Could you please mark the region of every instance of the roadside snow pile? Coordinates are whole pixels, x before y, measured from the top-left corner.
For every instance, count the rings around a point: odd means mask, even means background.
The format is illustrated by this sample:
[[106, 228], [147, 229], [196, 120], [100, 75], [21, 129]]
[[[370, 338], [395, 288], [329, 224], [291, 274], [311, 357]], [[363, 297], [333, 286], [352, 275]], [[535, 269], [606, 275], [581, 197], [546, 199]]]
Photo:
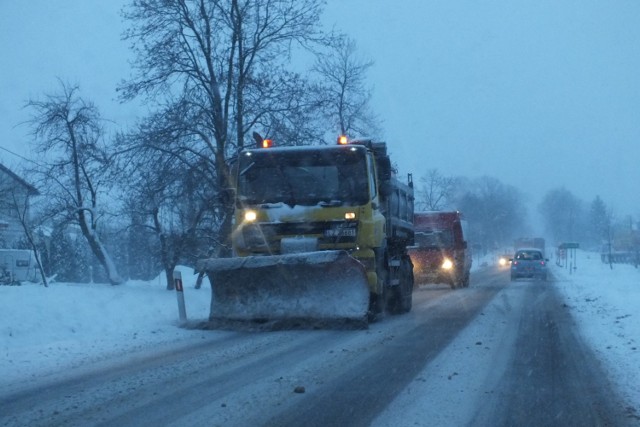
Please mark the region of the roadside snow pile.
[[581, 251], [577, 251], [576, 269], [572, 271], [554, 265], [552, 271], [557, 280], [557, 287], [565, 296], [566, 302], [580, 328], [581, 333], [594, 351], [604, 361], [604, 366], [609, 372], [613, 382], [620, 385], [621, 390], [636, 407], [640, 406], [640, 320], [640, 270], [625, 264], [614, 264], [612, 270], [608, 264], [601, 262], [599, 254]]
[[[122, 285], [62, 283], [51, 283], [48, 288], [34, 284], [25, 284], [21, 286], [0, 286], [0, 353], [2, 360], [0, 364], [0, 385], [37, 377], [43, 374], [93, 361], [101, 360], [159, 344], [179, 341], [199, 334], [199, 332], [179, 328], [177, 299], [175, 291], [167, 291], [164, 274], [150, 282], [130, 281]], [[203, 283], [202, 289], [194, 290], [196, 277], [191, 268], [181, 267], [187, 315], [189, 320], [203, 320], [208, 318], [211, 293], [208, 280]]]

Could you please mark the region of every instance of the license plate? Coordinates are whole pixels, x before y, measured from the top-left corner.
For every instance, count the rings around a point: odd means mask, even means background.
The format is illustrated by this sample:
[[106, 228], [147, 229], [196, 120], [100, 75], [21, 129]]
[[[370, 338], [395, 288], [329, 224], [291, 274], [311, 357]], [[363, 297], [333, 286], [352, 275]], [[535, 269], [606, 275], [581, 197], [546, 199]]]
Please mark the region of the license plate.
[[327, 237], [355, 237], [356, 235], [356, 229], [352, 228], [342, 228], [340, 229], [329, 229], [325, 230], [324, 235]]

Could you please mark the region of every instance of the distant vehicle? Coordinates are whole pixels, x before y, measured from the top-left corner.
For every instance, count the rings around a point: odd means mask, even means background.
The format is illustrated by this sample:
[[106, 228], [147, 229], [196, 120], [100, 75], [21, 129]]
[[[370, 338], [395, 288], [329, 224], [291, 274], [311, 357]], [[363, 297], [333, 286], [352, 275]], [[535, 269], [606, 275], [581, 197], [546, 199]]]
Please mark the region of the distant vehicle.
[[539, 249], [544, 256], [545, 252], [545, 239], [540, 237], [521, 237], [514, 240], [514, 252], [520, 249], [533, 248]]
[[511, 280], [513, 281], [519, 278], [531, 278], [546, 281], [547, 279], [547, 265], [548, 259], [545, 259], [542, 251], [537, 248], [528, 248], [517, 250], [514, 257], [511, 261]]
[[448, 283], [452, 288], [465, 287], [469, 285], [472, 260], [471, 248], [467, 241], [467, 223], [460, 212], [456, 211], [438, 212], [419, 212], [414, 214], [415, 238], [415, 245], [408, 250], [414, 265], [414, 275], [417, 283]]
[[18, 284], [24, 281], [35, 281], [37, 276], [35, 257], [33, 250], [11, 249], [0, 249], [0, 285]]
[[506, 268], [510, 266], [513, 255], [511, 254], [503, 254], [498, 257], [498, 266], [501, 268]]

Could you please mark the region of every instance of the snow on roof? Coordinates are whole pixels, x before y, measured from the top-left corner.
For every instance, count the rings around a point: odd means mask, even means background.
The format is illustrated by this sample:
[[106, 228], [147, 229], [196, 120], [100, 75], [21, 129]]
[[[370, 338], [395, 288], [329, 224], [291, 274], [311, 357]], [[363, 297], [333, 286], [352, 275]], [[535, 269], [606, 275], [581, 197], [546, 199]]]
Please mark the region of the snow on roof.
[[17, 182], [21, 185], [27, 190], [29, 195], [35, 196], [40, 194], [38, 190], [33, 186], [20, 177], [9, 169], [0, 163], [0, 171], [4, 172], [7, 175], [12, 179]]

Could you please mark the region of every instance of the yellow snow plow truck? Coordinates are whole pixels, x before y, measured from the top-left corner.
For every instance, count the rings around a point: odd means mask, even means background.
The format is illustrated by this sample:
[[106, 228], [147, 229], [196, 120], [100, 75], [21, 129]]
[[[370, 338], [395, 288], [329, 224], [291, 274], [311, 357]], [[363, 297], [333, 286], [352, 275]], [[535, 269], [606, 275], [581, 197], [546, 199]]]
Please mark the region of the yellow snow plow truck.
[[271, 141], [257, 138], [259, 148], [242, 150], [231, 165], [235, 214], [231, 239], [235, 257], [200, 260], [199, 270], [206, 272], [212, 285], [211, 319], [250, 320], [254, 319], [273, 320], [295, 319], [334, 320], [348, 319], [367, 322], [385, 310], [393, 314], [408, 312], [412, 307], [413, 267], [406, 248], [414, 243], [413, 212], [413, 182], [410, 174], [405, 185], [394, 176], [385, 143], [368, 140], [349, 141], [342, 136], [335, 146], [272, 147]]

